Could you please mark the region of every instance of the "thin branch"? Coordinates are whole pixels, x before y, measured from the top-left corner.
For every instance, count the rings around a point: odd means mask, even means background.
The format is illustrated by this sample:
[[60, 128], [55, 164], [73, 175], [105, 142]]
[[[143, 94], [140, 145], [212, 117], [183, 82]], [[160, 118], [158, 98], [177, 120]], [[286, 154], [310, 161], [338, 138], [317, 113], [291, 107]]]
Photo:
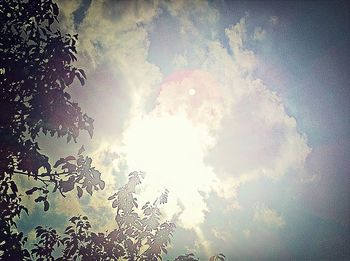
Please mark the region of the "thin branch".
[[39, 174], [35, 175], [31, 173], [19, 171], [20, 170], [14, 170], [13, 173], [15, 174], [19, 174], [28, 176], [36, 178], [39, 177], [44, 177], [57, 176], [61, 176], [69, 174], [79, 174], [76, 172], [69, 172], [67, 171], [59, 173], [55, 172], [57, 173], [47, 173]]

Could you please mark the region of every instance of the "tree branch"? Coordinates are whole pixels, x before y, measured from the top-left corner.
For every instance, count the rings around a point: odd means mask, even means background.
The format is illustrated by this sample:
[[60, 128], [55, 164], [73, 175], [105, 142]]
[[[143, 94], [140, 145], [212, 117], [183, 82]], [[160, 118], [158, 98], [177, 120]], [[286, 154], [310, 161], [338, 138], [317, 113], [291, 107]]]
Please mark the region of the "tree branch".
[[31, 177], [37, 178], [38, 177], [42, 177], [40, 178], [44, 177], [57, 176], [61, 176], [71, 174], [77, 174], [77, 172], [67, 172], [67, 171], [59, 173], [55, 172], [57, 173], [46, 173], [35, 175], [31, 173], [27, 172], [23, 172], [18, 170], [13, 170], [15, 171], [11, 171], [15, 174], [19, 174], [24, 175]]

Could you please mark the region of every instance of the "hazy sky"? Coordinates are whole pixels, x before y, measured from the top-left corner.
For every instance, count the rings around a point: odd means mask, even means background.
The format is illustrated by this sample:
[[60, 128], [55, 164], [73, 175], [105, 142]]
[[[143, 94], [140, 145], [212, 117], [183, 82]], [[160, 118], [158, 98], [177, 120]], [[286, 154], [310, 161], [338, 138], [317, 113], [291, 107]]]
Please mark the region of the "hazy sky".
[[32, 215], [22, 221], [20, 227], [28, 232], [39, 223], [63, 227], [70, 216], [85, 213], [90, 217], [96, 229], [105, 230], [113, 227], [113, 212], [106, 199], [117, 188], [123, 184], [129, 171], [144, 170], [147, 174], [138, 194], [141, 202], [152, 200], [165, 188], [169, 188], [169, 203], [163, 208], [164, 216], [178, 224], [169, 257], [188, 252], [194, 252], [203, 259], [209, 255], [222, 252], [230, 259], [324, 259], [350, 258], [349, 156], [350, 152], [349, 98], [350, 36], [350, 5], [340, 1], [149, 1], [68, 1], [59, 1], [62, 30], [79, 32], [78, 65], [86, 70], [88, 78], [86, 86], [72, 89], [73, 98], [95, 119], [95, 132], [92, 140], [83, 135], [77, 145], [61, 146], [47, 139], [42, 139], [44, 150], [57, 157], [76, 151], [83, 143], [107, 182], [106, 190], [79, 200], [73, 192], [67, 199], [52, 196], [53, 206], [51, 212], [43, 213], [40, 207], [31, 206]]

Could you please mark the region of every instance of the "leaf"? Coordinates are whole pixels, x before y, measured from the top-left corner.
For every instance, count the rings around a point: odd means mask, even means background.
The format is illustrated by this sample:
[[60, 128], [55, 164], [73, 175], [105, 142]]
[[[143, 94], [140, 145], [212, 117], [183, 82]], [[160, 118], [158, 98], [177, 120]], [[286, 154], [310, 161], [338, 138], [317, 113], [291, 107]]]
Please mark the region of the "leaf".
[[46, 199], [46, 198], [42, 196], [40, 196], [33, 201], [38, 202], [39, 202], [47, 200]]
[[67, 156], [65, 159], [65, 161], [75, 160], [76, 158], [73, 156]]
[[26, 212], [27, 216], [29, 216], [29, 212], [27, 208], [25, 207], [21, 208]]
[[77, 168], [76, 165], [72, 164], [68, 162], [66, 163], [62, 166], [62, 169], [66, 169], [69, 170], [67, 171], [71, 173], [75, 171], [76, 171]]
[[38, 187], [34, 187], [31, 189], [26, 191], [27, 196], [28, 195], [31, 195], [36, 191], [38, 190]]
[[64, 158], [60, 158], [59, 161], [58, 159], [54, 165], [54, 168], [58, 168], [57, 167], [65, 162], [65, 159]]
[[116, 196], [116, 194], [113, 195], [109, 197], [108, 196], [108, 200], [111, 200], [115, 198]]
[[16, 184], [13, 182], [10, 183], [11, 185], [10, 184], [11, 188], [12, 192], [13, 190], [13, 193], [17, 193], [18, 191]]
[[85, 151], [84, 145], [82, 145], [78, 152], [78, 156], [79, 155], [83, 152]]
[[112, 204], [112, 207], [115, 208], [118, 206], [118, 200], [114, 200]]
[[86, 190], [91, 196], [92, 194], [92, 185], [90, 184], [88, 184], [86, 188]]
[[79, 187], [77, 185], [77, 194], [79, 198], [81, 198], [83, 194], [83, 190]]
[[82, 75], [85, 79], [87, 78], [85, 73], [83, 69], [78, 69], [78, 70]]
[[99, 184], [100, 189], [103, 190], [105, 187], [105, 183], [102, 179]]
[[85, 81], [83, 77], [79, 74], [76, 74], [76, 75], [78, 78], [82, 86], [84, 86], [85, 85]]
[[49, 207], [49, 202], [48, 201], [44, 201], [44, 211], [48, 211]]
[[93, 134], [93, 129], [94, 129], [93, 125], [89, 125], [87, 128], [87, 130], [91, 138], [92, 138]]
[[57, 4], [53, 4], [52, 6], [53, 10], [53, 14], [56, 16], [58, 16], [59, 12], [59, 8], [58, 8]]
[[75, 177], [74, 176], [70, 176], [68, 180], [66, 181], [61, 180], [60, 183], [59, 181], [60, 187], [62, 192], [67, 192], [73, 190], [74, 186]]
[[75, 221], [79, 220], [79, 217], [75, 216], [70, 219], [68, 220], [71, 221], [73, 223], [75, 223]]
[[71, 95], [69, 93], [65, 92], [64, 92], [63, 96], [64, 95], [65, 98], [66, 96], [67, 100], [70, 100], [71, 99]]

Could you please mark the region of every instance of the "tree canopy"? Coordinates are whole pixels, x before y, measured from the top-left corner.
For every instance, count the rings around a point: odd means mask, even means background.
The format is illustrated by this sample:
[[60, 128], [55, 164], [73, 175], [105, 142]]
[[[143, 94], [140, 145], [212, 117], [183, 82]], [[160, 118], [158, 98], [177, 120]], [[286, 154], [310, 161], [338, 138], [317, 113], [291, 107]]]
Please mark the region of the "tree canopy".
[[[79, 198], [86, 192], [91, 195], [97, 190], [104, 189], [105, 185], [100, 172], [92, 166], [92, 158], [84, 155], [84, 147], [80, 148], [77, 154], [54, 160], [43, 153], [39, 146], [39, 136], [48, 136], [64, 139], [62, 143], [76, 142], [81, 131], [87, 131], [92, 138], [94, 129], [93, 119], [83, 112], [78, 103], [73, 101], [68, 91], [76, 78], [83, 86], [86, 79], [85, 71], [75, 67], [78, 35], [62, 34], [58, 24], [59, 6], [51, 0], [29, 1], [3, 0], [0, 4], [0, 66], [6, 72], [0, 75], [0, 245], [0, 260], [74, 260], [78, 258], [85, 260], [114, 260], [121, 258], [132, 260], [160, 260], [167, 252], [167, 248], [176, 225], [170, 221], [160, 222], [161, 213], [159, 206], [167, 202], [168, 190], [152, 203], [148, 202], [139, 209], [134, 188], [141, 183], [143, 172], [130, 172], [128, 182], [108, 199], [116, 210], [115, 229], [105, 233], [94, 232], [87, 216], [75, 216], [70, 219], [70, 224], [62, 236], [55, 228], [38, 226], [36, 230], [37, 241], [31, 249], [24, 247], [28, 237], [16, 229], [16, 221], [23, 213], [30, 214], [26, 206], [22, 204], [16, 180], [16, 175], [23, 175], [36, 182], [25, 194], [32, 195], [35, 202], [42, 203], [45, 211], [50, 208], [49, 193], [58, 193], [63, 196], [74, 190]], [[176, 260], [196, 260], [193, 254], [176, 257]], [[212, 256], [212, 260], [224, 260], [224, 255]]]

